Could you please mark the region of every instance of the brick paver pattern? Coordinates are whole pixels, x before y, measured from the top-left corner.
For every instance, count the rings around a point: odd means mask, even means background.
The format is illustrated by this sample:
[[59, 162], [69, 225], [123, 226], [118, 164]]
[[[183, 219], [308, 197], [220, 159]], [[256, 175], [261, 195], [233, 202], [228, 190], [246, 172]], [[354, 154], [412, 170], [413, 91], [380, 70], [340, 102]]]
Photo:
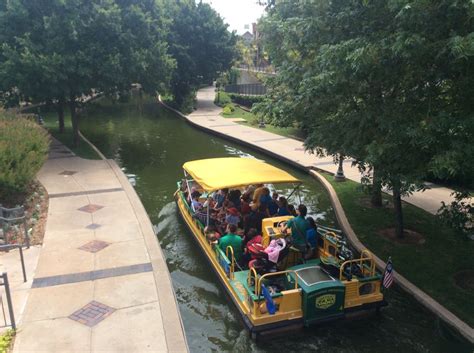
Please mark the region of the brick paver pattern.
[[106, 305], [96, 301], [92, 301], [82, 308], [73, 313], [68, 317], [71, 319], [87, 326], [92, 327], [102, 321], [113, 313], [116, 309], [110, 307]]
[[94, 240], [85, 244], [78, 248], [79, 249], [85, 251], [92, 252], [90, 253], [95, 253], [102, 250], [111, 244], [109, 243], [104, 241], [98, 240]]
[[104, 206], [93, 204], [89, 204], [77, 209], [80, 211], [91, 213], [93, 213], [103, 208]]

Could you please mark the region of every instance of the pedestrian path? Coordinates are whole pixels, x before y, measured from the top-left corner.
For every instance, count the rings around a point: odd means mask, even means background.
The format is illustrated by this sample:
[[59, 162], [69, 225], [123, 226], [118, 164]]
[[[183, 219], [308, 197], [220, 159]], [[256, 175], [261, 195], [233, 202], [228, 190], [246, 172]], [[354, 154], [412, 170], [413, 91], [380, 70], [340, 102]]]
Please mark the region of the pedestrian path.
[[52, 143], [50, 157], [39, 173], [38, 178], [49, 194], [49, 208], [44, 241], [24, 311], [21, 316], [13, 352], [88, 352], [111, 351], [136, 352], [188, 352], [181, 320], [167, 267], [150, 221], [135, 191], [116, 163], [110, 160], [85, 160], [76, 156], [56, 141]]
[[[215, 92], [214, 87], [207, 87], [198, 91], [197, 96], [197, 110], [187, 116], [188, 120], [197, 125], [217, 132], [228, 136], [236, 140], [244, 141], [253, 147], [279, 156], [296, 165], [308, 168], [316, 168], [327, 172], [334, 173], [337, 171], [337, 166], [334, 162], [332, 157], [319, 157], [305, 152], [303, 142], [290, 138], [285, 137], [268, 132], [263, 129], [255, 128], [243, 125], [221, 116], [222, 109], [214, 104]], [[435, 215], [441, 205], [441, 201], [448, 203], [454, 200], [451, 189], [433, 184], [427, 184], [428, 189], [423, 192], [416, 192], [410, 196], [404, 198], [404, 200]], [[357, 182], [361, 182], [361, 175], [357, 167], [353, 167], [349, 159], [344, 162], [344, 173], [347, 178]]]

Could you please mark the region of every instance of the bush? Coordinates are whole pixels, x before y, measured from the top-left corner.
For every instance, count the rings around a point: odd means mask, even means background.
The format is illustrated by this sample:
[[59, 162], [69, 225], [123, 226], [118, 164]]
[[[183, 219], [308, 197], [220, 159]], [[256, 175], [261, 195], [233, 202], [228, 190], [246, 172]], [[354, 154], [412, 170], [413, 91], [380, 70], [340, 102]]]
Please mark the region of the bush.
[[39, 126], [34, 122], [22, 117], [16, 116], [9, 116], [0, 113], [0, 199], [10, 196], [16, 193], [23, 192], [34, 178], [46, 159], [49, 145], [49, 137], [44, 129]]
[[217, 105], [223, 107], [227, 105], [228, 104], [232, 103], [232, 101], [228, 94], [227, 93], [223, 91], [220, 91], [216, 93], [216, 96], [214, 102]]
[[252, 108], [253, 104], [262, 102], [264, 98], [264, 96], [249, 96], [232, 93], [228, 93], [228, 95], [232, 101], [238, 104]]

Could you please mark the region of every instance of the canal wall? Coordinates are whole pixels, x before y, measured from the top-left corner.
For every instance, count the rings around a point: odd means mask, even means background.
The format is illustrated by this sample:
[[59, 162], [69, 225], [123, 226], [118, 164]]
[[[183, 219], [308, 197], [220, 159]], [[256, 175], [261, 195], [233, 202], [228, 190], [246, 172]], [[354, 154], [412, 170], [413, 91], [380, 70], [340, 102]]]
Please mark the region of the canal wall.
[[[198, 109], [187, 116], [163, 102], [159, 95], [157, 100], [165, 107], [175, 113], [193, 126], [206, 132], [237, 143], [287, 163], [299, 169], [308, 173], [323, 184], [328, 193], [340, 227], [354, 248], [360, 252], [367, 247], [362, 244], [349, 223], [336, 192], [332, 186], [321, 174], [314, 170], [317, 166], [309, 168], [307, 162], [289, 157], [287, 148], [285, 155], [281, 154], [278, 147], [272, 146], [263, 146], [247, 140], [251, 132], [237, 131], [244, 129], [255, 129], [236, 124], [220, 116], [221, 109], [213, 104], [213, 97], [201, 103], [198, 96]], [[395, 282], [404, 290], [411, 295], [421, 304], [449, 325], [454, 328], [465, 338], [474, 345], [474, 329], [467, 324], [404, 277], [394, 271]], [[384, 271], [386, 263], [374, 254], [377, 269]], [[274, 137], [275, 142], [288, 144], [294, 139]], [[267, 136], [262, 142], [272, 142]], [[323, 171], [328, 172], [327, 167]], [[265, 132], [265, 134], [276, 135]], [[203, 90], [210, 90], [209, 87]], [[297, 147], [293, 149], [297, 151]]]

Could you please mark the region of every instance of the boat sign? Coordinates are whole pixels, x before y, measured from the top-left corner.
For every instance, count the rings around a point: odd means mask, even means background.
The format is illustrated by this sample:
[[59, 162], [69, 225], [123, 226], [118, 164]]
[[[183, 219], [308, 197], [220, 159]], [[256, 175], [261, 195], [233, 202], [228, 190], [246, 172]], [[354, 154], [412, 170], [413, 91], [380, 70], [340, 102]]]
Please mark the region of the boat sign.
[[334, 294], [325, 294], [327, 295], [323, 295], [316, 298], [316, 307], [319, 309], [326, 309], [330, 307], [335, 304], [336, 300], [336, 295]]

